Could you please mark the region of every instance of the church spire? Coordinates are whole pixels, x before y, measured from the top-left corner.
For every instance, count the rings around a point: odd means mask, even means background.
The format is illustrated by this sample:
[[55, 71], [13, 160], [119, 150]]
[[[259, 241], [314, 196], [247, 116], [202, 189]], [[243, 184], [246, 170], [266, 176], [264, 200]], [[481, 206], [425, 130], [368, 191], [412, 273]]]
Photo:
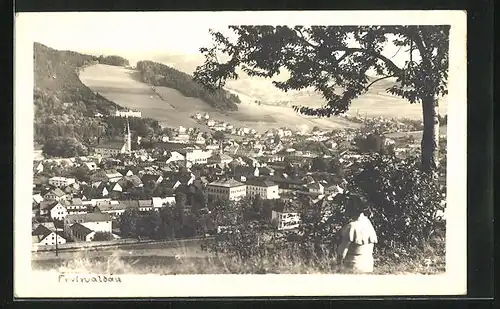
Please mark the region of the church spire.
[[131, 135], [129, 123], [128, 116], [126, 116], [126, 132], [125, 137], [126, 149], [126, 153], [130, 153], [131, 151]]

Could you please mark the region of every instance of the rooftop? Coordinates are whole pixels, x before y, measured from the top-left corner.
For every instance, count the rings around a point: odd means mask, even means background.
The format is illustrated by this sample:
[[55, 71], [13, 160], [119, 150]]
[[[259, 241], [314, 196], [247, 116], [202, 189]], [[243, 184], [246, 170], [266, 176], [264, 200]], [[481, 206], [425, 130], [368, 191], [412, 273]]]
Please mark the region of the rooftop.
[[56, 195], [56, 196], [61, 197], [65, 195], [65, 194], [61, 189], [57, 188], [56, 188], [50, 192]]
[[152, 199], [148, 199], [150, 200], [138, 200], [139, 206], [140, 207], [146, 207], [153, 206], [153, 202]]
[[262, 179], [250, 179], [246, 181], [246, 183], [247, 185], [263, 187], [267, 187], [276, 186], [277, 184], [271, 181]]
[[44, 201], [40, 202], [40, 209], [49, 210], [50, 210], [60, 203], [57, 201], [52, 201], [48, 200], [50, 201]]
[[221, 154], [217, 153], [208, 158], [209, 161], [215, 162], [219, 162], [229, 160], [233, 160], [232, 157], [229, 156], [225, 154]]
[[123, 175], [116, 170], [112, 169], [110, 170], [105, 170], [105, 174], [109, 176], [113, 176], [117, 175], [121, 176]]
[[75, 221], [90, 222], [94, 222], [111, 221], [111, 217], [107, 214], [103, 213], [88, 213], [84, 214], [77, 214], [67, 215], [65, 219], [68, 221]]
[[93, 232], [92, 230], [84, 226], [79, 223], [76, 223], [72, 225], [71, 228], [73, 232], [78, 234], [87, 236], [89, 234]]
[[113, 149], [121, 149], [124, 145], [125, 143], [122, 141], [103, 141], [94, 147], [94, 148]]
[[162, 143], [157, 143], [155, 144], [155, 148], [157, 148], [167, 150], [177, 150], [189, 148], [196, 148], [195, 145], [191, 144], [176, 143], [168, 142], [160, 142]]
[[246, 185], [233, 179], [225, 179], [221, 180], [215, 181], [209, 184], [210, 186], [229, 187], [229, 188], [234, 187], [242, 186]]

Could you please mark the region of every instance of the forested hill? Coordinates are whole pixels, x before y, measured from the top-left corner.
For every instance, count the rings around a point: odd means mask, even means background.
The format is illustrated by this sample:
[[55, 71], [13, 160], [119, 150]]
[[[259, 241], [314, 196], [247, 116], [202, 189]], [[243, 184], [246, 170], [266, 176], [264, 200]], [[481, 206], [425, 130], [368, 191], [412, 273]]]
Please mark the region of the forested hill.
[[121, 107], [101, 96], [95, 94], [81, 82], [78, 76], [78, 70], [83, 67], [98, 63], [99, 59], [94, 56], [82, 54], [71, 51], [59, 51], [51, 48], [39, 43], [34, 43], [34, 90], [41, 95], [47, 96], [51, 96], [64, 103], [83, 103], [86, 108], [85, 114], [92, 117], [96, 112], [107, 113], [111, 110], [121, 109]]
[[[34, 142], [44, 145], [43, 152], [48, 155], [66, 157], [87, 153], [89, 146], [94, 144], [102, 138], [115, 138], [122, 134], [123, 124], [115, 122], [114, 117], [107, 117], [112, 111], [124, 109], [113, 102], [95, 93], [81, 82], [78, 75], [80, 68], [98, 63], [99, 59], [94, 56], [86, 55], [71, 51], [60, 51], [50, 48], [39, 43], [34, 43]], [[131, 130], [144, 135], [151, 131], [157, 131], [162, 130], [157, 121], [151, 119], [137, 119], [131, 126]], [[95, 117], [96, 113], [100, 113], [106, 117], [103, 118]]]
[[219, 90], [212, 93], [193, 80], [192, 76], [163, 64], [151, 61], [139, 61], [136, 66], [137, 70], [141, 73], [142, 82], [157, 86], [163, 86], [175, 89], [182, 93], [184, 96], [198, 98], [202, 100], [211, 106], [220, 110], [226, 111], [231, 110], [238, 110], [237, 103], [241, 102], [238, 96], [225, 90]]

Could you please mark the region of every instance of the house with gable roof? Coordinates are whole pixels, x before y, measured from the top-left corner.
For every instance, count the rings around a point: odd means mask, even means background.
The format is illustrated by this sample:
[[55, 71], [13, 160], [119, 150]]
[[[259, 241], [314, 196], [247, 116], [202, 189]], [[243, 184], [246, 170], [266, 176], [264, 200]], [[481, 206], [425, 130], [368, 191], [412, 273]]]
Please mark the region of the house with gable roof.
[[68, 198], [68, 195], [60, 189], [59, 188], [55, 188], [44, 195], [44, 200], [51, 200], [60, 201]]
[[32, 233], [32, 240], [33, 244], [42, 245], [51, 245], [60, 244], [66, 244], [66, 237], [60, 232], [49, 228], [44, 225], [40, 224], [35, 229]]

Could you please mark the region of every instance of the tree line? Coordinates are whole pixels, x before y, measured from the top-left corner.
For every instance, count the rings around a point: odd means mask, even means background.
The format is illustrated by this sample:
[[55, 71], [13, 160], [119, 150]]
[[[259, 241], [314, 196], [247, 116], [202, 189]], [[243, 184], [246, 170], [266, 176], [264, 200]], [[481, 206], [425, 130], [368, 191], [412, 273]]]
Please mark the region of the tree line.
[[101, 65], [102, 64], [117, 66], [127, 66], [129, 65], [129, 61], [126, 59], [120, 56], [114, 55], [104, 56], [102, 55], [98, 57], [98, 61]]

